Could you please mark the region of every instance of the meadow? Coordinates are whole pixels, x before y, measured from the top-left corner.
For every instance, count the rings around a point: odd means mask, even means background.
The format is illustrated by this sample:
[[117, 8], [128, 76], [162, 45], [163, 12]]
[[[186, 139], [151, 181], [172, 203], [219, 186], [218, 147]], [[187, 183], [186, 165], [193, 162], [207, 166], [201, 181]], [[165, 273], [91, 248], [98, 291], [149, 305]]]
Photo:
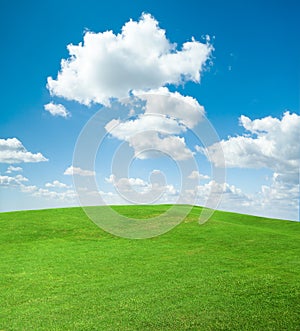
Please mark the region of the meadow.
[[[0, 213], [0, 330], [183, 330], [300, 330], [300, 223], [263, 218], [219, 211], [215, 212], [209, 221], [202, 225], [197, 224], [201, 207], [194, 207], [182, 223], [164, 235], [144, 240], [133, 240], [116, 237], [103, 231], [90, 221], [81, 208], [70, 208]], [[138, 215], [143, 218], [159, 214], [168, 209], [168, 205], [154, 206], [123, 206], [115, 207], [119, 212], [129, 216]]]

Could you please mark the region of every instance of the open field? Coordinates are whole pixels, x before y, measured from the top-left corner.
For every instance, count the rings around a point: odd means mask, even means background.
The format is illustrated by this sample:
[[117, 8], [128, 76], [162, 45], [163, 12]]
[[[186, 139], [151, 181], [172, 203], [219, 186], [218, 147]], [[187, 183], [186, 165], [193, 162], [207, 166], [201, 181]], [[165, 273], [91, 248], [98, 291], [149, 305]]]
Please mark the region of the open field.
[[[300, 330], [300, 223], [281, 221], [223, 212], [216, 212], [208, 222], [200, 226], [197, 221], [201, 208], [195, 206], [185, 221], [167, 234], [147, 240], [132, 240], [115, 237], [101, 230], [87, 218], [81, 208], [58, 209], [4, 213], [0, 213], [0, 330]], [[159, 214], [169, 206], [135, 207], [118, 207], [120, 212], [129, 215], [149, 216]]]

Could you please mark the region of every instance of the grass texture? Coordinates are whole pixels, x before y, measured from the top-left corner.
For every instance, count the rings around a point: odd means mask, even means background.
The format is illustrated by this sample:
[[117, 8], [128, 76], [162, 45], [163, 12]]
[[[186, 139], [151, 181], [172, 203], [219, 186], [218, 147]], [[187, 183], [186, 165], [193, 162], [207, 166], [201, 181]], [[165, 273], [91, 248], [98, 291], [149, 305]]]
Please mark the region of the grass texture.
[[[203, 226], [197, 223], [201, 207], [194, 207], [184, 221], [171, 231], [158, 237], [142, 240], [133, 240], [116, 237], [103, 231], [90, 221], [81, 208], [72, 208], [0, 213], [0, 330], [189, 330], [300, 330], [300, 223], [269, 219], [218, 211]], [[120, 206], [114, 208], [125, 215], [145, 218], [157, 215], [169, 209], [168, 205], [154, 206]]]

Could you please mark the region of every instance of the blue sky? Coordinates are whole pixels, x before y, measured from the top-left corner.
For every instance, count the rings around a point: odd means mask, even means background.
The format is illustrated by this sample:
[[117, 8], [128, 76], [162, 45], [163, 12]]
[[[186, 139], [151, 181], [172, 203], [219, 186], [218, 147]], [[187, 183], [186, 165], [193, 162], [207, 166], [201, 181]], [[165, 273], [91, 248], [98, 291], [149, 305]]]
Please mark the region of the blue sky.
[[[121, 190], [129, 183], [140, 193], [149, 190], [149, 175], [159, 169], [167, 181], [159, 190], [163, 201], [174, 201], [181, 194], [178, 167], [181, 162], [179, 154], [185, 153], [179, 139], [184, 137], [186, 147], [198, 164], [199, 198], [196, 203], [205, 203], [210, 190], [218, 191], [222, 201], [218, 208], [261, 215], [291, 219], [299, 218], [299, 92], [300, 31], [298, 22], [300, 7], [296, 1], [251, 2], [231, 1], [142, 2], [56, 1], [21, 1], [13, 2], [3, 0], [0, 6], [0, 29], [2, 44], [0, 59], [2, 64], [0, 154], [0, 211], [78, 205], [74, 184], [70, 175], [75, 144], [82, 129], [89, 119], [100, 110], [103, 122], [99, 132], [105, 132], [105, 125], [115, 119], [121, 119], [122, 123], [97, 152], [95, 169], [80, 168], [87, 171], [95, 171], [98, 188], [106, 198], [106, 203], [122, 203], [114, 187]], [[70, 58], [67, 44], [78, 45], [88, 33], [100, 34], [109, 30], [116, 36], [128, 21], [143, 22], [142, 13], [149, 13], [152, 21], [157, 21], [155, 32], [163, 30], [170, 43], [176, 43], [178, 53], [185, 42], [192, 42], [192, 36], [197, 44], [213, 46], [208, 56], [198, 53], [191, 59], [195, 64], [202, 55], [202, 62], [185, 69], [183, 61], [173, 68], [167, 60], [165, 67], [173, 74], [157, 80], [155, 69], [145, 75], [145, 83], [138, 84], [139, 64], [129, 66], [128, 89], [150, 91], [159, 97], [162, 88], [167, 89], [163, 98], [173, 98], [175, 93], [192, 98], [205, 109], [206, 118], [215, 129], [221, 141], [206, 147], [210, 153], [210, 163], [191, 136], [202, 120], [197, 121], [184, 132], [173, 133], [158, 140], [170, 153], [169, 157], [151, 155], [134, 158], [129, 173], [128, 182], [112, 173], [111, 164], [117, 145], [123, 144], [127, 155], [139, 152], [136, 142], [126, 138], [122, 133], [126, 128], [126, 109], [116, 117], [105, 103], [103, 95], [107, 91], [107, 98], [121, 99], [124, 95], [120, 91], [125, 76], [117, 76], [122, 72], [124, 63], [108, 61], [114, 53], [102, 62], [91, 62], [95, 73], [99, 72], [99, 81], [102, 85], [101, 97], [90, 93], [96, 80], [88, 82], [87, 95], [94, 99], [88, 107], [79, 100], [74, 87], [77, 83], [76, 76], [69, 82], [57, 80], [58, 72], [62, 72], [61, 60]], [[217, 147], [221, 147], [226, 161], [226, 180], [217, 188], [210, 167], [221, 168]], [[142, 45], [146, 51], [152, 37], [129, 45], [126, 54]], [[52, 89], [46, 85], [48, 76], [58, 83]], [[191, 77], [195, 70], [200, 72], [200, 82]], [[97, 58], [97, 46], [91, 46], [92, 58]], [[73, 177], [87, 180], [90, 176], [78, 173]], [[173, 78], [177, 70], [182, 76], [189, 70], [189, 76]], [[183, 110], [177, 121], [188, 120]], [[116, 86], [105, 87], [110, 77]], [[125, 61], [134, 63], [135, 58], [128, 55]], [[60, 116], [50, 114], [50, 109], [60, 112]], [[103, 63], [111, 63], [106, 68], [105, 81]], [[130, 37], [137, 39], [138, 28]], [[138, 109], [135, 115], [143, 115], [143, 109]], [[84, 67], [84, 58], [78, 65]], [[142, 49], [138, 55], [144, 58]], [[208, 43], [205, 36], [211, 36]], [[154, 141], [154, 135], [148, 139]]]

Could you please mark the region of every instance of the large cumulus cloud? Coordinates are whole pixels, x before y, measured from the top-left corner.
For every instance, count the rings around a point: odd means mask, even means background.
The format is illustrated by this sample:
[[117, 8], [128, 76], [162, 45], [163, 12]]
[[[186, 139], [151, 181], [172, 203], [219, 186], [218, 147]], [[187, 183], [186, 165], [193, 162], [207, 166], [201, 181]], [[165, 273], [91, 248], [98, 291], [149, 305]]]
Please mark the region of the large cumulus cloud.
[[95, 33], [89, 31], [85, 33], [82, 43], [75, 45], [71, 44], [67, 46], [70, 57], [61, 61], [61, 68], [56, 79], [49, 77], [47, 86], [51, 94], [88, 105], [92, 103], [109, 104], [109, 98], [125, 98], [131, 90], [139, 90], [155, 89], [170, 84], [179, 84], [189, 80], [199, 82], [201, 72], [212, 51], [212, 47], [207, 40], [204, 44], [193, 39], [184, 43], [180, 49], [167, 39], [165, 31], [159, 27], [158, 22], [149, 14], [143, 14], [138, 22], [131, 20], [122, 27], [121, 33], [115, 34], [111, 31]]

